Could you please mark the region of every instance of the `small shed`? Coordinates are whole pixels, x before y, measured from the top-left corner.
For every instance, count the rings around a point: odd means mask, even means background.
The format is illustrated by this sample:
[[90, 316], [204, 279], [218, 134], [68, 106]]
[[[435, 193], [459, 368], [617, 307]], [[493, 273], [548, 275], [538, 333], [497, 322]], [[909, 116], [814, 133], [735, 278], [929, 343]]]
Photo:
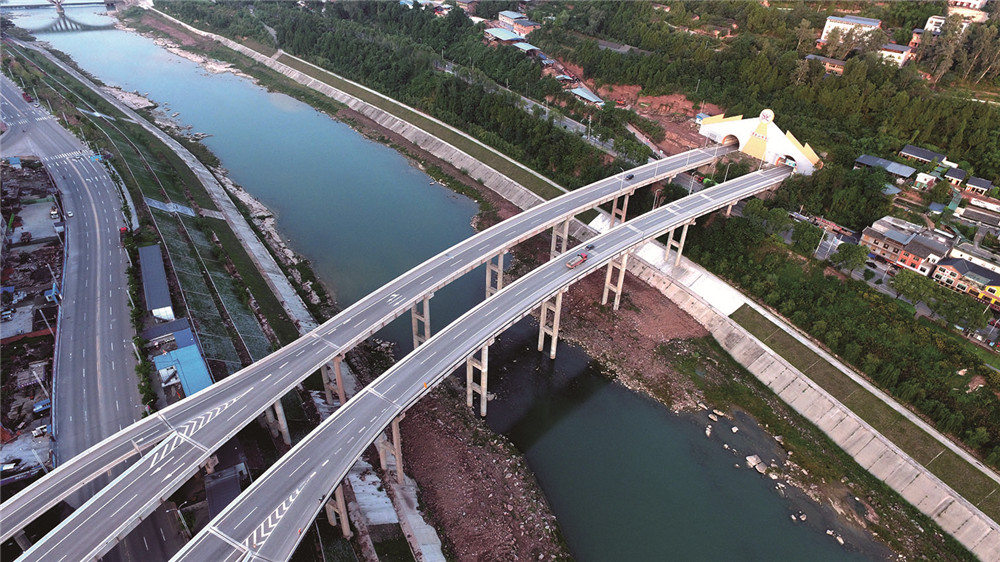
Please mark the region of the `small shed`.
[[599, 97], [586, 88], [578, 87], [570, 90], [574, 95], [586, 102], [591, 103], [599, 107], [603, 107], [605, 103], [604, 100]]

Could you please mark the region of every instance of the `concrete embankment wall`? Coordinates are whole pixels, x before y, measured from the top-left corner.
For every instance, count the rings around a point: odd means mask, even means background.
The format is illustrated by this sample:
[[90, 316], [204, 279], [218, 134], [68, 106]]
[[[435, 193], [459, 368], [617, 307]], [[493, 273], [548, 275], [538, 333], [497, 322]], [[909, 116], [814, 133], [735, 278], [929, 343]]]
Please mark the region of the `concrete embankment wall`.
[[983, 561], [1000, 560], [1000, 526], [940, 480], [827, 392], [759, 340], [685, 286], [675, 281], [637, 257], [633, 257], [628, 264], [630, 272], [657, 289], [708, 329], [725, 350], [801, 415], [816, 425], [864, 468], [895, 490], [905, 499], [931, 518]]
[[[1000, 529], [998, 525], [820, 387], [727, 316], [688, 288], [634, 255], [629, 261], [629, 271], [660, 291], [705, 326], [727, 352], [803, 416], [815, 424], [860, 464], [899, 493], [985, 562], [1000, 559]], [[468, 173], [522, 209], [531, 208], [543, 199], [492, 168], [416, 126], [273, 59], [225, 38], [196, 29], [174, 20], [194, 32], [213, 39], [296, 81], [325, 94], [400, 135], [437, 157]], [[577, 220], [572, 222], [571, 233], [579, 239], [589, 239], [597, 232]]]

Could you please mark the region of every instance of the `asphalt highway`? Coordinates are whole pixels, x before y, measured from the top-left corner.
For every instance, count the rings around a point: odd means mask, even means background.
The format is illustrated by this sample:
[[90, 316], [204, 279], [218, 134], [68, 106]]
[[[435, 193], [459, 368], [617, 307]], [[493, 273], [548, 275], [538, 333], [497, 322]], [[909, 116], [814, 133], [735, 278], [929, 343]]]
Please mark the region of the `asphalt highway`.
[[3, 539], [114, 463], [152, 447], [148, 453], [26, 553], [25, 560], [83, 559], [99, 556], [179, 486], [219, 447], [272, 403], [326, 363], [378, 331], [390, 321], [409, 310], [414, 303], [501, 252], [581, 212], [641, 186], [711, 162], [734, 148], [728, 146], [696, 150], [631, 169], [632, 179], [625, 181], [625, 173], [609, 177], [527, 210], [448, 249], [373, 292], [300, 339], [222, 381], [121, 431], [84, 452], [4, 503], [0, 515]]
[[290, 558], [306, 530], [336, 487], [364, 451], [395, 418], [440, 383], [470, 356], [556, 293], [655, 236], [783, 181], [792, 173], [792, 169], [783, 166], [749, 174], [656, 209], [586, 242], [595, 246], [586, 262], [573, 269], [565, 264], [578, 250], [571, 250], [512, 283], [439, 332], [366, 387], [293, 448], [180, 551], [175, 560], [189, 561], [284, 560]]
[[[142, 416], [134, 369], [137, 362], [130, 342], [134, 334], [129, 319], [125, 254], [119, 243], [119, 227], [124, 224], [118, 192], [102, 163], [91, 159], [92, 153], [39, 104], [27, 102], [21, 96], [21, 89], [5, 76], [0, 84], [0, 114], [9, 127], [3, 138], [2, 155], [38, 156], [62, 194], [66, 249], [60, 317], [54, 366], [52, 422], [54, 465], [72, 458], [96, 443], [132, 424]], [[150, 521], [140, 533], [118, 550], [124, 560], [141, 557], [166, 560], [178, 545], [168, 551], [164, 545], [166, 533], [176, 534], [169, 517], [157, 515], [158, 523]], [[64, 496], [71, 504], [80, 505], [111, 479], [103, 476], [88, 485], [82, 486], [76, 497]], [[105, 470], [114, 465], [105, 463]]]

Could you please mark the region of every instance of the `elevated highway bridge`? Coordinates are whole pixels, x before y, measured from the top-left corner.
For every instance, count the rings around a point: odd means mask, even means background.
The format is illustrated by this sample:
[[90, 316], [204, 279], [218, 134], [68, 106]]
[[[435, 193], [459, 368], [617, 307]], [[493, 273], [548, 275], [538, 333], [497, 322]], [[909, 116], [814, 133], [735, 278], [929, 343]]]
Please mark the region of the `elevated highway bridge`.
[[[107, 470], [138, 454], [147, 453], [123, 475], [84, 504], [56, 531], [46, 536], [27, 553], [25, 559], [52, 559], [59, 548], [68, 548], [68, 559], [92, 558], [105, 552], [209, 459], [216, 449], [317, 369], [322, 369], [329, 394], [339, 374], [340, 362], [346, 352], [409, 309], [413, 314], [415, 345], [429, 339], [429, 304], [435, 290], [482, 264], [489, 263], [487, 294], [500, 290], [503, 255], [516, 244], [552, 227], [554, 253], [565, 250], [569, 224], [574, 215], [614, 200], [616, 215], [624, 217], [629, 195], [640, 187], [661, 180], [669, 180], [681, 172], [709, 164], [736, 147], [717, 146], [676, 155], [599, 181], [532, 208], [474, 236], [441, 253], [370, 294], [295, 342], [216, 384], [122, 430], [66, 462], [6, 502], [0, 512], [0, 540], [7, 540], [32, 520]], [[126, 510], [122, 506], [128, 481], [132, 482], [135, 491]], [[67, 532], [72, 525], [79, 525], [79, 534]], [[274, 413], [282, 422], [280, 409]]]

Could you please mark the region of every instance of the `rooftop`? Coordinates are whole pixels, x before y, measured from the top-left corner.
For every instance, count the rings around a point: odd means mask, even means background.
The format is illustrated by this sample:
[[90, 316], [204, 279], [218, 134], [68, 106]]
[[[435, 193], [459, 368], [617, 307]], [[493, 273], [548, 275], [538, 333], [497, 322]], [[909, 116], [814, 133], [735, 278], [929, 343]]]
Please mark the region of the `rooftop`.
[[527, 17], [526, 15], [518, 12], [506, 10], [499, 12], [499, 16], [508, 18], [514, 20], [522, 19], [526, 19]]
[[204, 360], [196, 345], [188, 345], [160, 355], [153, 356], [153, 361], [157, 371], [174, 368], [180, 380], [183, 389], [186, 396], [190, 396], [212, 385], [212, 380]]
[[597, 96], [587, 89], [582, 87], [578, 87], [571, 90], [572, 93], [586, 100], [599, 105], [604, 105], [604, 100]]
[[922, 148], [907, 144], [899, 153], [902, 156], [909, 156], [921, 160], [929, 162], [932, 161], [942, 162], [946, 159], [946, 155]]
[[968, 186], [980, 189], [984, 189], [988, 190], [993, 187], [992, 183], [988, 180], [982, 178], [976, 177], [971, 177], [966, 182]]
[[888, 43], [881, 47], [882, 50], [891, 51], [902, 53], [906, 53], [911, 52], [912, 48], [906, 45], [902, 45], [893, 43]]
[[967, 175], [967, 172], [959, 168], [950, 168], [945, 174], [945, 178], [958, 180], [959, 181], [964, 180]]
[[[995, 273], [983, 267], [963, 259], [957, 258], [947, 258], [939, 261], [937, 266], [947, 266], [953, 268], [964, 276], [974, 276], [986, 280], [985, 284], [998, 284], [1000, 277]], [[982, 282], [979, 278], [975, 280]]]
[[854, 16], [829, 16], [826, 20], [856, 25], [873, 26], [881, 26], [881, 21], [877, 19]]
[[869, 155], [860, 155], [855, 162], [866, 166], [883, 168], [892, 174], [900, 177], [907, 178], [915, 173], [916, 169], [911, 167], [881, 158]]
[[509, 30], [501, 28], [490, 28], [485, 30], [485, 33], [501, 41], [523, 41], [525, 38]]
[[172, 306], [163, 259], [159, 243], [151, 246], [145, 246], [138, 249], [143, 287], [147, 309], [151, 311]]
[[529, 43], [523, 42], [519, 42], [512, 45], [523, 51], [527, 52], [535, 50], [539, 50], [539, 48], [534, 46]]
[[817, 60], [824, 64], [828, 64], [840, 66], [843, 66], [847, 63], [843, 60], [835, 59], [819, 55], [811, 54], [804, 57], [808, 60]]

